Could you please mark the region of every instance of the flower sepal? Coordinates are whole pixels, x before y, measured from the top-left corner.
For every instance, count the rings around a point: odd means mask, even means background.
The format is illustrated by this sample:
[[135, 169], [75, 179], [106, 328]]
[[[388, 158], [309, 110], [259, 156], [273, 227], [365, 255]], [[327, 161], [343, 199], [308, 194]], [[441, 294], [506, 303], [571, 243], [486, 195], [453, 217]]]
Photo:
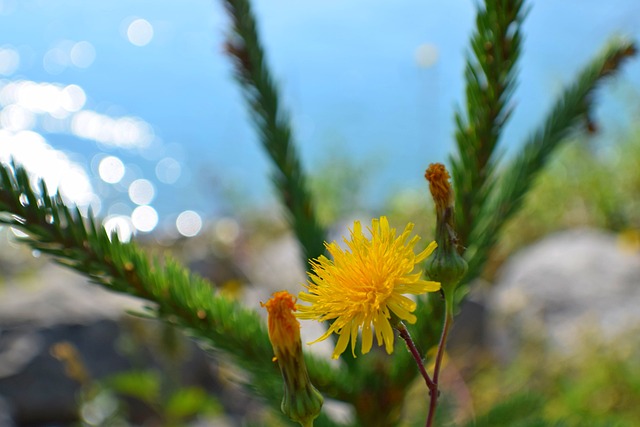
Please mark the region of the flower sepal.
[[[281, 411], [292, 420], [298, 422], [304, 427], [313, 425], [313, 420], [320, 414], [323, 404], [324, 398], [317, 389], [312, 385], [307, 376], [306, 381], [299, 381], [295, 378], [301, 378], [301, 372], [295, 372], [300, 368], [292, 364], [283, 364], [281, 367], [282, 374], [285, 381], [284, 395], [281, 405]], [[285, 372], [288, 370], [292, 372]]]
[[426, 272], [431, 279], [440, 282], [446, 299], [451, 301], [456, 287], [466, 274], [468, 267], [467, 263], [458, 251], [458, 241], [455, 229], [455, 200], [453, 190], [449, 181], [450, 176], [444, 165], [439, 163], [432, 163], [426, 171], [425, 177], [429, 182], [429, 188], [435, 204], [436, 216], [436, 240], [438, 247], [433, 258], [429, 261]]
[[440, 282], [442, 289], [445, 293], [452, 293], [465, 275], [468, 268], [468, 264], [460, 254], [453, 248], [448, 248], [446, 244], [438, 247], [427, 265], [426, 272], [427, 276], [432, 280]]

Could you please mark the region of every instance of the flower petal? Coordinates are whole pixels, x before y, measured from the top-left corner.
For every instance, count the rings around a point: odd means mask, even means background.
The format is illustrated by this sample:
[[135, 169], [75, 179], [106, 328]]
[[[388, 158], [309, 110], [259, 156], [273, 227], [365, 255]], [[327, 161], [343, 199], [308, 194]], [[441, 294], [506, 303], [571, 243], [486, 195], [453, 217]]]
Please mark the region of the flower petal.
[[[344, 327], [339, 333], [339, 338], [336, 344], [336, 346], [332, 355], [332, 359], [337, 359], [346, 349], [349, 342], [350, 334], [350, 328]], [[354, 355], [355, 357], [355, 352]]]

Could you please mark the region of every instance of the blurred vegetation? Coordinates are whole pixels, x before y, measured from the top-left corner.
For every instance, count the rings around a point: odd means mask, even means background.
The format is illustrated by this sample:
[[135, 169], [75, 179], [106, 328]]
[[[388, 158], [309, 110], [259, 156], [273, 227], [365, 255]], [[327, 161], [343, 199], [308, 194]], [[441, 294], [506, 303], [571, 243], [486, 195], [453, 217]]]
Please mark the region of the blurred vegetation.
[[635, 121], [630, 128], [623, 131], [617, 140], [607, 141], [600, 137], [580, 137], [572, 143], [565, 145], [537, 179], [524, 204], [523, 208], [506, 227], [487, 267], [487, 276], [491, 277], [505, 258], [518, 249], [552, 232], [577, 227], [588, 227], [609, 230], [620, 234], [621, 243], [627, 244], [630, 249], [637, 249], [640, 242], [640, 127]]
[[597, 334], [585, 336], [580, 347], [569, 355], [549, 352], [540, 342], [530, 342], [522, 347], [518, 357], [507, 366], [490, 360], [478, 365], [472, 378], [467, 384], [474, 403], [477, 419], [468, 423], [469, 427], [491, 426], [538, 425], [543, 426], [554, 425], [571, 427], [586, 426], [603, 426], [631, 427], [640, 425], [640, 370], [638, 363], [640, 359], [640, 336], [636, 329], [614, 339], [609, 338], [605, 341]]
[[121, 353], [131, 360], [133, 367], [98, 379], [93, 376], [75, 346], [65, 340], [51, 346], [50, 354], [61, 362], [68, 377], [79, 384], [81, 390], [77, 393], [79, 425], [102, 427], [144, 425], [153, 425], [173, 427], [184, 426], [196, 420], [212, 422], [222, 411], [222, 406], [215, 397], [202, 387], [185, 383], [181, 375], [187, 351], [182, 334], [169, 325], [153, 321], [149, 323], [136, 318], [127, 318], [128, 327], [117, 345]]

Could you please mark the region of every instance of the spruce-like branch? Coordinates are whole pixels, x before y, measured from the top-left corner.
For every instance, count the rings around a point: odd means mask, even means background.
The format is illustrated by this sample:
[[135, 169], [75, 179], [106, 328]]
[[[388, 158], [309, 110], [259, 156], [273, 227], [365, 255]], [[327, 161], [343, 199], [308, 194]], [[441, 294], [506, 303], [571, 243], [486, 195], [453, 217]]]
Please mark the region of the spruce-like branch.
[[[27, 172], [21, 166], [0, 164], [0, 223], [22, 229], [28, 236], [19, 240], [35, 249], [52, 256], [56, 262], [79, 272], [95, 283], [111, 291], [132, 295], [154, 303], [155, 307], [149, 309], [162, 319], [177, 325], [217, 351], [221, 351], [250, 375], [249, 386], [276, 408], [280, 406], [282, 383], [279, 371], [271, 359], [273, 353], [263, 321], [257, 313], [228, 298], [217, 295], [212, 284], [187, 270], [174, 261], [155, 258], [150, 262], [144, 252], [132, 242], [120, 242], [116, 233], [109, 236], [103, 227], [90, 215], [84, 220], [79, 209], [67, 207], [58, 194], [51, 196], [44, 181], [40, 181], [40, 192], [33, 191]], [[343, 369], [331, 367], [326, 361], [307, 354], [307, 364], [311, 379], [318, 388], [329, 396], [337, 399], [350, 400], [352, 395], [348, 372]]]
[[273, 180], [283, 203], [287, 210], [290, 223], [303, 249], [305, 268], [309, 259], [315, 258], [324, 253], [325, 231], [318, 222], [309, 190], [307, 178], [302, 168], [294, 142], [288, 114], [282, 106], [276, 85], [267, 65], [264, 51], [258, 35], [257, 26], [249, 0], [224, 0], [225, 4], [232, 21], [232, 32], [226, 43], [226, 49], [234, 61], [236, 76], [241, 86], [254, 122], [259, 132], [260, 140], [276, 168], [273, 174]]
[[517, 64], [520, 55], [522, 39], [521, 26], [526, 14], [523, 0], [487, 0], [483, 9], [478, 10], [476, 21], [476, 28], [471, 40], [472, 56], [467, 59], [465, 71], [466, 87], [466, 109], [465, 114], [459, 111], [455, 114], [456, 130], [455, 134], [457, 153], [451, 159], [453, 180], [456, 191], [456, 224], [458, 235], [462, 245], [467, 245], [478, 215], [483, 208], [494, 185], [495, 151], [503, 128], [511, 114], [510, 99], [516, 86]]
[[466, 256], [469, 263], [468, 279], [480, 274], [492, 249], [498, 241], [502, 227], [518, 210], [522, 205], [524, 197], [533, 184], [538, 173], [543, 169], [550, 157], [572, 132], [581, 126], [589, 128], [593, 126], [591, 120], [594, 102], [594, 90], [605, 77], [615, 74], [620, 68], [624, 61], [636, 53], [636, 47], [631, 41], [617, 40], [610, 43], [605, 50], [587, 65], [579, 74], [572, 84], [564, 90], [543, 123], [528, 139], [520, 152], [501, 175], [490, 200], [476, 216]]

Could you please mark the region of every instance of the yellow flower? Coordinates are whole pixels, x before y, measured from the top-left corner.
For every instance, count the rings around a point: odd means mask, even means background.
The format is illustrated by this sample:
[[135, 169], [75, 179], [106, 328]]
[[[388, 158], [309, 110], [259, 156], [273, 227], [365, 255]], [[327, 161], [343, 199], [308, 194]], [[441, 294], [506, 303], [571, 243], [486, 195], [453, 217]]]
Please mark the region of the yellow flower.
[[327, 332], [314, 342], [326, 339], [334, 332], [340, 335], [332, 357], [336, 358], [345, 351], [350, 341], [354, 357], [358, 330], [362, 330], [362, 353], [365, 354], [371, 350], [373, 339], [372, 325], [380, 347], [384, 342], [387, 353], [393, 352], [394, 334], [391, 316], [414, 324], [417, 318], [412, 313], [416, 307], [416, 303], [402, 294], [419, 294], [440, 290], [440, 283], [423, 280], [421, 272], [414, 272], [416, 265], [422, 262], [432, 253], [436, 246], [434, 241], [417, 256], [414, 252], [414, 247], [419, 239], [417, 235], [408, 240], [414, 224], [409, 224], [401, 235], [396, 238], [396, 229], [390, 229], [387, 217], [372, 220], [371, 239], [365, 238], [360, 221], [355, 221], [350, 240], [344, 239], [349, 249], [345, 251], [335, 242], [325, 245], [334, 261], [323, 256], [311, 261], [312, 269], [306, 286], [307, 292], [299, 293], [299, 299], [312, 305], [298, 305], [298, 318], [322, 321], [334, 320]]

